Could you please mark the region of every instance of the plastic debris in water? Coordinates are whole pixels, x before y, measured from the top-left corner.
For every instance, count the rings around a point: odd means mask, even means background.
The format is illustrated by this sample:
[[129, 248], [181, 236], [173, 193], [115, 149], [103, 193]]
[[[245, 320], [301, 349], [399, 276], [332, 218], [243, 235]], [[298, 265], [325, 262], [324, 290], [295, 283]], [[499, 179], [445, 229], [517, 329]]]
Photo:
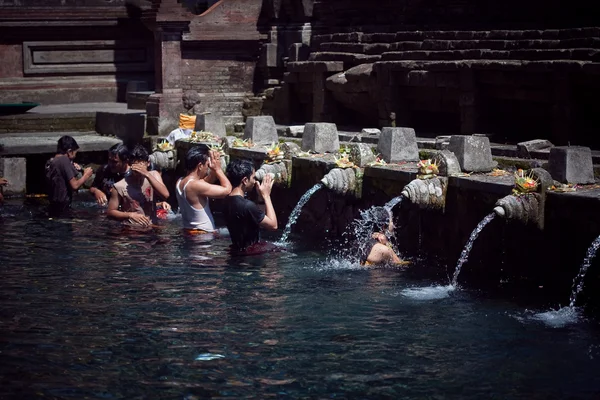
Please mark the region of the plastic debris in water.
[[225, 356], [220, 354], [208, 353], [202, 353], [195, 358], [195, 361], [209, 361], [211, 360], [225, 358]]

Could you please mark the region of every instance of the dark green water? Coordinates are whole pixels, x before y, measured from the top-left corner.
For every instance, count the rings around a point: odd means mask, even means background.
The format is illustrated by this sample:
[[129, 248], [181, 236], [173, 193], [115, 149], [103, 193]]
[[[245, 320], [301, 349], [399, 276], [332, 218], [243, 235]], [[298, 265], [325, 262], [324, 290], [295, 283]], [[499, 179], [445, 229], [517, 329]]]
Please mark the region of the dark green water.
[[[557, 329], [531, 318], [516, 302], [488, 298], [479, 292], [460, 290], [434, 301], [403, 296], [404, 289], [447, 283], [392, 269], [365, 270], [297, 244], [285, 252], [245, 258], [231, 258], [227, 236], [210, 240], [182, 236], [176, 219], [150, 234], [127, 235], [98, 215], [98, 209], [83, 204], [77, 221], [52, 221], [39, 217], [39, 209], [7, 206], [0, 213], [0, 399], [182, 399], [225, 398], [364, 399], [600, 399], [600, 333], [594, 320], [585, 320]], [[417, 263], [411, 268], [427, 268]]]

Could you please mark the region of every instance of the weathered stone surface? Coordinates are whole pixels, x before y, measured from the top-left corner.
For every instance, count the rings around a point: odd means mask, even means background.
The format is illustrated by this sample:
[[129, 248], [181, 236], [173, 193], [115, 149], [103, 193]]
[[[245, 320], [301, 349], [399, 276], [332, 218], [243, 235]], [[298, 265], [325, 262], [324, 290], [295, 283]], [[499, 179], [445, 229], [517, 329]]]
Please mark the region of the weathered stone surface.
[[285, 142], [281, 144], [280, 143], [280, 148], [283, 152], [284, 154], [284, 158], [290, 160], [295, 156], [301, 152], [301, 149], [299, 145], [295, 143], [291, 142]]
[[301, 138], [303, 135], [304, 129], [304, 125], [296, 125], [294, 126], [289, 126], [287, 127], [285, 132], [286, 136], [290, 137], [294, 137]]
[[26, 158], [15, 157], [13, 158], [0, 158], [0, 177], [3, 177], [7, 179], [9, 183], [2, 188], [4, 196], [23, 196], [26, 191]]
[[260, 144], [269, 144], [274, 142], [278, 142], [278, 136], [274, 120], [272, 116], [256, 116], [247, 118], [243, 139], [250, 139], [253, 143]]
[[551, 148], [549, 159], [549, 167], [550, 173], [554, 179], [562, 183], [577, 184], [590, 184], [595, 182], [592, 162], [591, 149], [587, 147], [575, 146], [560, 146]]
[[447, 136], [441, 135], [443, 136], [436, 136], [435, 141], [435, 149], [440, 150], [444, 150], [448, 148], [451, 136]]
[[222, 115], [215, 113], [208, 114], [202, 114], [196, 115], [195, 131], [201, 131], [210, 132], [217, 136], [222, 137], [226, 136], [226, 130]]
[[526, 158], [532, 158], [531, 153], [533, 151], [548, 149], [554, 146], [550, 141], [542, 139], [535, 139], [533, 140], [526, 141], [517, 144], [517, 153], [519, 157]]
[[366, 135], [380, 135], [381, 133], [381, 131], [379, 129], [375, 128], [363, 128], [361, 132], [361, 134]]
[[462, 172], [461, 169], [460, 164], [454, 153], [448, 150], [443, 150], [434, 155], [433, 160], [438, 164], [439, 174], [442, 176], [451, 176], [459, 174]]
[[333, 152], [339, 151], [339, 141], [337, 127], [334, 123], [306, 123], [302, 140], [302, 150], [307, 151], [313, 151], [318, 153]]
[[98, 112], [96, 115], [96, 132], [106, 135], [114, 135], [125, 142], [134, 143], [140, 142], [145, 133], [146, 121], [144, 113], [138, 112]]
[[363, 167], [372, 162], [375, 161], [375, 156], [371, 148], [368, 144], [360, 143], [352, 143], [345, 146], [349, 151], [350, 155], [350, 159], [356, 166]]
[[384, 127], [379, 140], [377, 150], [386, 162], [417, 161], [419, 158], [415, 131], [411, 128], [400, 127], [394, 128], [388, 127]]
[[497, 166], [497, 162], [493, 161], [489, 140], [487, 137], [481, 136], [453, 135], [450, 139], [448, 150], [452, 151], [456, 156], [463, 171], [472, 172], [488, 172]]

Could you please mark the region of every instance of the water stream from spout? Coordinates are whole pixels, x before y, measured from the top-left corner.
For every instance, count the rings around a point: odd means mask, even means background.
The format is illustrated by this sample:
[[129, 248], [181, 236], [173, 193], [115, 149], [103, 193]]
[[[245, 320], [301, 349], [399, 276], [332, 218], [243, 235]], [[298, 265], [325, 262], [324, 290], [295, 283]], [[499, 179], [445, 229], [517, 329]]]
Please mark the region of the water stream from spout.
[[397, 204], [401, 203], [404, 198], [404, 196], [402, 195], [400, 195], [387, 202], [384, 206], [388, 211], [392, 210]]
[[456, 287], [457, 283], [457, 279], [463, 265], [468, 259], [471, 250], [475, 241], [480, 233], [487, 224], [493, 220], [496, 214], [495, 213], [491, 213], [484, 218], [477, 226], [472, 232], [468, 241], [462, 251], [455, 270], [451, 283], [452, 286]]
[[300, 199], [290, 215], [287, 225], [286, 225], [282, 236], [278, 242], [278, 244], [283, 244], [287, 241], [288, 237], [291, 232], [291, 228], [298, 218], [301, 212], [302, 208], [308, 201], [313, 194], [323, 187], [322, 183], [318, 183], [306, 192]]
[[575, 305], [578, 294], [582, 291], [584, 284], [584, 278], [588, 269], [590, 266], [597, 252], [600, 247], [600, 235], [592, 243], [588, 249], [578, 274], [574, 279], [573, 283], [572, 290], [570, 297], [570, 302], [569, 307], [574, 307]]

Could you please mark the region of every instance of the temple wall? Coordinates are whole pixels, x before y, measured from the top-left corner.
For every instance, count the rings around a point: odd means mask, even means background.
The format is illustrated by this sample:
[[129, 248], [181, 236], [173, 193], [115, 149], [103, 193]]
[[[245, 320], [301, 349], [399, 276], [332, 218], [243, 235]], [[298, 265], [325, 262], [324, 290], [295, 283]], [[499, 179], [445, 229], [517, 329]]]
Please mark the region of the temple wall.
[[3, 62], [0, 68], [0, 103], [31, 101], [49, 104], [80, 102], [125, 101], [125, 91], [128, 80], [142, 80], [153, 86], [154, 57], [152, 48], [153, 35], [141, 22], [142, 10], [150, 5], [146, 0], [130, 1], [120, 0], [109, 2], [97, 0], [73, 0], [69, 1], [51, 0], [21, 0], [17, 1], [0, 1], [0, 52]]

